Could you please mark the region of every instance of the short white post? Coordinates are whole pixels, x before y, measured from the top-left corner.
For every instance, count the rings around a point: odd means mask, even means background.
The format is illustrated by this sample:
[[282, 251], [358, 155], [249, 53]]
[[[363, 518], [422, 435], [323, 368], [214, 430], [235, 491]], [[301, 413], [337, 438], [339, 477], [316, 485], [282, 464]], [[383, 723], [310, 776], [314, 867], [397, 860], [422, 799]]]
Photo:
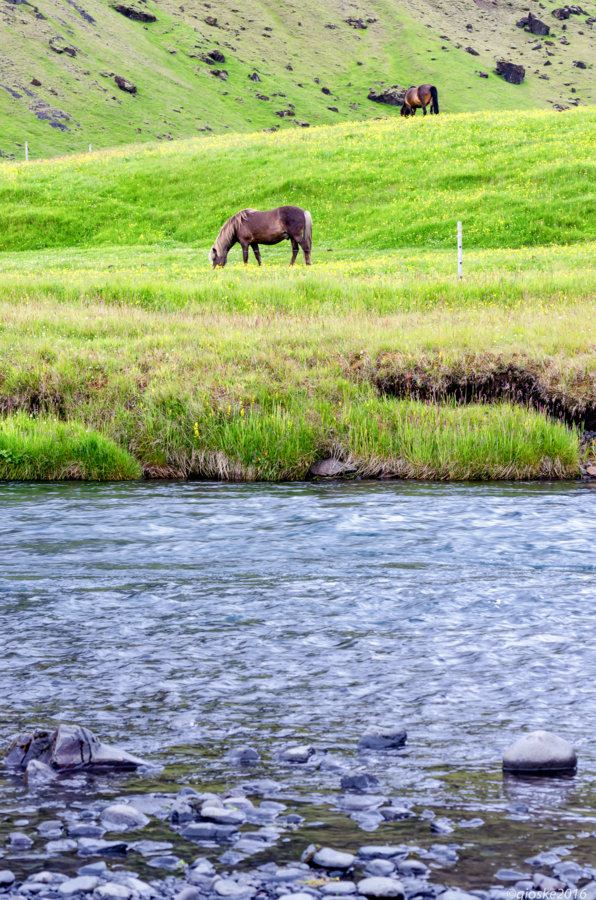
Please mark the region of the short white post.
[[29, 154], [28, 141], [26, 141], [25, 144], [25, 161], [29, 162]]
[[89, 144], [89, 151], [91, 154], [92, 150], [92, 146], [93, 145]]
[[458, 262], [457, 267], [458, 279], [461, 280], [462, 278], [462, 222], [458, 220], [457, 227], [457, 240]]

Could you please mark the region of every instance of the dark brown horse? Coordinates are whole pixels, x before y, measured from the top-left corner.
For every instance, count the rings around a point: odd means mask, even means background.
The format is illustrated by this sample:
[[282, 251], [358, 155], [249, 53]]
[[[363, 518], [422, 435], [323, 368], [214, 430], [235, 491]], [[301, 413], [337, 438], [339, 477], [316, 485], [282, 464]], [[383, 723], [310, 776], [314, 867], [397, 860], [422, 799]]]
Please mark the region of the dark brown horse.
[[438, 95], [435, 85], [425, 84], [418, 87], [410, 87], [405, 96], [404, 102], [401, 109], [401, 116], [415, 115], [416, 109], [423, 108], [423, 114], [426, 115], [426, 106], [430, 103], [430, 113], [439, 114]]
[[233, 215], [222, 227], [209, 254], [213, 267], [225, 267], [229, 250], [238, 241], [242, 247], [244, 263], [248, 262], [249, 247], [251, 247], [260, 267], [261, 261], [258, 243], [270, 245], [279, 243], [283, 240], [290, 240], [292, 244], [292, 256], [290, 265], [294, 264], [300, 246], [302, 247], [306, 266], [311, 264], [310, 256], [312, 244], [312, 219], [309, 211], [294, 206], [284, 206], [268, 211], [260, 211], [248, 208]]

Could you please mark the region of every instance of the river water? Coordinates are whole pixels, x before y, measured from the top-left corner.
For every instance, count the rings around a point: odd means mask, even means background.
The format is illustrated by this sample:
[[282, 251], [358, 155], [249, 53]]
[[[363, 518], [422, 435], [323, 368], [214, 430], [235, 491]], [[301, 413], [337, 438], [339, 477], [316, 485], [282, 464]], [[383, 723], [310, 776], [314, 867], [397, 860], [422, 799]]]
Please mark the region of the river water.
[[[595, 857], [596, 712], [594, 630], [596, 591], [596, 490], [572, 484], [472, 485], [354, 483], [251, 485], [201, 483], [0, 485], [0, 633], [2, 637], [0, 744], [31, 725], [78, 722], [162, 767], [156, 773], [119, 782], [116, 790], [177, 790], [182, 784], [230, 786], [247, 780], [222, 759], [227, 748], [250, 743], [263, 759], [251, 776], [275, 778], [297, 805], [311, 805], [326, 822], [336, 843], [357, 844], [358, 824], [334, 810], [342, 770], [366, 770], [378, 778], [385, 796], [406, 799], [417, 817], [379, 827], [373, 841], [424, 839], [429, 825], [417, 815], [426, 808], [453, 821], [482, 817], [484, 826], [468, 829], [458, 884], [479, 886], [495, 868], [565, 839], [577, 857]], [[524, 730], [553, 729], [576, 745], [580, 766], [574, 780], [504, 781], [499, 766], [505, 747]], [[406, 748], [390, 754], [358, 755], [357, 740], [368, 726], [403, 722], [409, 734]], [[9, 831], [24, 805], [34, 822], [38, 805], [12, 776], [0, 774], [0, 813]], [[280, 748], [295, 742], [312, 744], [326, 764], [319, 766], [282, 766], [275, 758]], [[306, 830], [279, 853], [289, 855], [311, 836]], [[97, 782], [80, 789], [84, 796], [116, 789]], [[457, 828], [448, 840], [462, 841]]]

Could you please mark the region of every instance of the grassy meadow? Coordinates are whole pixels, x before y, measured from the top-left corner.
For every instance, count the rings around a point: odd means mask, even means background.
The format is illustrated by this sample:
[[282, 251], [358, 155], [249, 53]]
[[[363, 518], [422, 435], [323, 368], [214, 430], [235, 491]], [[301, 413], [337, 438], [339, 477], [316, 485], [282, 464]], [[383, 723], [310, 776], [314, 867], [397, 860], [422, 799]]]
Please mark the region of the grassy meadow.
[[[581, 427], [596, 411], [596, 360], [592, 321], [596, 289], [595, 110], [565, 113], [492, 113], [343, 125], [277, 135], [238, 135], [195, 139], [165, 146], [134, 147], [24, 165], [0, 164], [0, 414], [0, 478], [137, 477], [141, 467], [147, 476], [276, 480], [304, 478], [313, 462], [330, 454], [345, 460], [362, 476], [449, 479], [566, 478], [579, 472]], [[243, 266], [237, 246], [224, 270], [211, 271], [206, 254], [224, 219], [246, 205], [269, 209], [286, 201], [309, 208], [314, 219], [313, 267], [288, 269], [289, 245], [262, 248], [264, 267]], [[476, 403], [458, 404], [449, 387], [507, 378], [511, 372], [535, 385], [532, 409], [515, 387], [500, 398], [479, 390]], [[464, 227], [464, 280], [455, 279], [455, 225], [460, 218]], [[45, 445], [57, 451], [53, 463], [41, 465]], [[550, 406], [566, 413], [567, 425], [548, 414]], [[84, 464], [80, 441], [93, 444]], [[427, 402], [415, 399], [420, 387]]]

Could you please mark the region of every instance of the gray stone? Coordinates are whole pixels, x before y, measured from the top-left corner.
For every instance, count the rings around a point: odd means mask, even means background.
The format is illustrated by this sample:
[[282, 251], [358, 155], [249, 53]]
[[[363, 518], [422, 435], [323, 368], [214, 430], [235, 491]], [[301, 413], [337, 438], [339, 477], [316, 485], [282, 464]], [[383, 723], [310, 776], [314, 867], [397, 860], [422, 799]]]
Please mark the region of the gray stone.
[[282, 894], [283, 900], [313, 900], [313, 894], [305, 892], [296, 892], [292, 893]]
[[386, 750], [397, 749], [404, 746], [407, 740], [407, 731], [401, 726], [396, 726], [388, 725], [371, 727], [360, 739], [358, 743], [358, 749]]
[[50, 839], [58, 838], [62, 835], [63, 829], [63, 823], [59, 820], [47, 820], [38, 824], [37, 829], [41, 836]]
[[382, 845], [365, 845], [360, 847], [358, 853], [359, 857], [366, 860], [371, 859], [393, 859], [397, 857], [404, 858], [407, 854], [406, 848], [400, 846]]
[[394, 872], [396, 867], [395, 864], [388, 859], [371, 859], [366, 863], [365, 867], [367, 875], [386, 877], [390, 875]]
[[535, 866], [553, 866], [560, 862], [560, 855], [554, 851], [544, 851], [524, 861], [528, 864]]
[[16, 849], [20, 850], [24, 849], [28, 849], [33, 846], [33, 841], [27, 834], [20, 832], [11, 832], [9, 835], [9, 843], [10, 849]]
[[312, 464], [309, 470], [309, 475], [317, 477], [337, 477], [341, 475], [356, 471], [355, 467], [347, 464], [337, 459], [331, 457], [319, 460]]
[[325, 895], [348, 895], [356, 893], [357, 889], [354, 882], [346, 881], [331, 881], [321, 886], [320, 891]]
[[85, 837], [96, 838], [101, 838], [105, 832], [106, 829], [91, 822], [78, 822], [68, 827], [68, 832], [70, 838], [81, 838]]
[[82, 856], [107, 855], [125, 855], [128, 851], [128, 846], [125, 842], [117, 841], [110, 841], [99, 839], [82, 837], [77, 843], [78, 854]]
[[190, 886], [184, 888], [177, 894], [175, 896], [174, 900], [201, 900], [202, 896], [201, 892], [195, 887]]
[[172, 849], [173, 845], [172, 843], [165, 841], [142, 840], [134, 842], [129, 845], [129, 849], [139, 853], [144, 857], [148, 857], [166, 852]]
[[46, 853], [49, 855], [54, 855], [67, 852], [71, 852], [77, 849], [77, 841], [72, 839], [57, 839], [59, 840], [49, 841], [45, 846]]
[[337, 806], [348, 811], [355, 811], [372, 809], [380, 806], [385, 803], [387, 798], [383, 796], [373, 795], [351, 794], [338, 797]]
[[[532, 887], [536, 886], [540, 890], [546, 893], [554, 892], [564, 890], [566, 886], [564, 882], [541, 873], [535, 873], [532, 877]], [[582, 900], [586, 900], [583, 896], [582, 894]]]
[[216, 833], [216, 827], [215, 823], [209, 822], [194, 822], [187, 825], [180, 833], [182, 837], [188, 840], [205, 841], [210, 841], [215, 839]]
[[239, 883], [230, 878], [223, 878], [216, 881], [213, 888], [217, 895], [223, 897], [251, 897], [257, 892], [255, 887], [248, 885]]
[[149, 818], [143, 813], [128, 804], [118, 803], [109, 806], [104, 809], [101, 814], [101, 821], [108, 831], [124, 831], [137, 830], [149, 824]]
[[260, 756], [257, 750], [248, 746], [243, 746], [230, 749], [225, 755], [224, 759], [234, 765], [254, 765], [260, 761]]
[[430, 870], [424, 863], [419, 860], [413, 859], [407, 859], [403, 860], [399, 860], [396, 864], [397, 870], [400, 875], [414, 877], [422, 877], [428, 875]]
[[404, 886], [399, 880], [385, 877], [369, 877], [361, 880], [358, 884], [358, 889], [359, 893], [367, 897], [380, 898], [403, 898], [405, 894]]
[[503, 771], [519, 774], [537, 774], [544, 775], [575, 771], [577, 766], [577, 756], [571, 744], [553, 733], [538, 730], [524, 735], [512, 744], [507, 750], [503, 758]]
[[15, 880], [15, 876], [12, 871], [5, 869], [0, 871], [0, 889], [4, 889], [11, 886]]
[[131, 769], [148, 763], [118, 748], [103, 744], [88, 728], [76, 725], [61, 725], [53, 732], [41, 729], [30, 733], [23, 733], [16, 736], [11, 743], [5, 762], [8, 766], [26, 769], [31, 760], [38, 760], [57, 770], [66, 770], [87, 767], [110, 767]]
[[596, 900], [596, 880], [584, 885], [581, 889], [582, 895], [582, 900]]
[[246, 820], [246, 815], [239, 810], [231, 809], [223, 807], [209, 806], [204, 806], [201, 810], [201, 815], [205, 820], [214, 822], [218, 824], [235, 826], [243, 824]]
[[452, 833], [454, 829], [454, 823], [449, 819], [442, 817], [431, 821], [430, 826], [431, 832], [437, 834], [444, 835]]
[[348, 792], [363, 794], [371, 793], [379, 788], [380, 784], [377, 778], [367, 773], [353, 774], [344, 775], [341, 779], [341, 787], [343, 791]]
[[31, 791], [36, 790], [47, 785], [56, 779], [57, 773], [47, 764], [37, 759], [33, 759], [28, 762], [25, 770], [24, 779], [27, 789]]
[[102, 900], [128, 900], [133, 895], [134, 891], [126, 885], [111, 882], [97, 888], [94, 895]]
[[108, 868], [106, 862], [102, 860], [93, 863], [89, 863], [82, 866], [77, 870], [77, 875], [88, 875], [103, 876], [108, 873]]
[[68, 896], [80, 893], [88, 893], [95, 890], [99, 883], [99, 879], [93, 876], [85, 875], [69, 879], [61, 884], [58, 890], [61, 895]]
[[568, 886], [574, 886], [583, 876], [583, 869], [576, 863], [572, 861], [563, 861], [556, 864], [553, 869], [555, 875], [564, 882]]
[[167, 855], [161, 856], [151, 857], [146, 864], [155, 868], [162, 868], [169, 871], [183, 870], [184, 865], [183, 860], [174, 855]]
[[494, 877], [498, 881], [502, 881], [504, 882], [511, 881], [515, 882], [521, 880], [526, 880], [531, 878], [530, 873], [521, 873], [515, 870], [505, 869], [501, 869], [496, 872]]
[[315, 752], [314, 748], [306, 745], [300, 745], [286, 748], [279, 753], [279, 758], [281, 761], [293, 763], [306, 763]]
[[312, 858], [313, 863], [320, 867], [328, 869], [348, 869], [355, 863], [355, 855], [335, 850], [331, 848], [325, 847], [317, 851]]
[[[473, 894], [457, 888], [450, 888], [439, 894], [439, 900], [478, 900], [478, 898]], [[512, 898], [510, 892], [507, 893], [508, 898]]]

